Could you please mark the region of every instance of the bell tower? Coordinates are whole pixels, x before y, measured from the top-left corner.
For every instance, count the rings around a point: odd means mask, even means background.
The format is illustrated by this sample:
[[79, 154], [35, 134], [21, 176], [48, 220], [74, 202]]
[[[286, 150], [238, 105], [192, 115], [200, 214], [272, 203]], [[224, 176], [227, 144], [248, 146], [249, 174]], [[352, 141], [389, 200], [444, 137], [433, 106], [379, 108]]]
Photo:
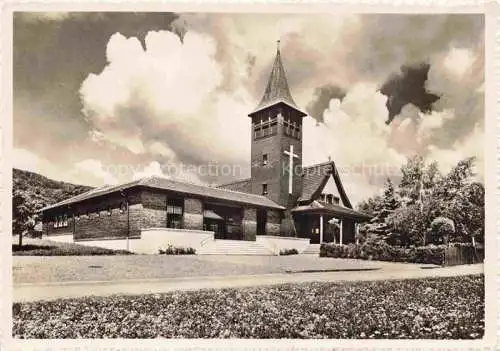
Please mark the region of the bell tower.
[[297, 107], [291, 95], [281, 58], [279, 40], [276, 55], [264, 95], [255, 110], [248, 115], [251, 119], [252, 127], [251, 158], [251, 193], [264, 195], [288, 209], [294, 206], [302, 191], [302, 119], [307, 115]]

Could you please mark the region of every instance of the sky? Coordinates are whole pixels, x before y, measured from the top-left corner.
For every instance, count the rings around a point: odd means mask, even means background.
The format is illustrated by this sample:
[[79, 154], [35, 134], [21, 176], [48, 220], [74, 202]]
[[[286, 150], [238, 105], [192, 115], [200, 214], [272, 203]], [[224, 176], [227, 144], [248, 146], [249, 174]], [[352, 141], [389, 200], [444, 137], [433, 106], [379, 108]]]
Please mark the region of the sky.
[[251, 132], [249, 115], [262, 97], [276, 51], [276, 41], [280, 40], [281, 55], [292, 94], [298, 106], [307, 112], [303, 129], [303, 165], [325, 162], [330, 158], [335, 161], [348, 194], [355, 203], [377, 192], [387, 177], [394, 177], [407, 158], [418, 153], [428, 162], [437, 161], [442, 172], [446, 172], [462, 158], [476, 156], [478, 178], [484, 177], [484, 16], [471, 14], [438, 15], [364, 14], [332, 15], [193, 13], [37, 13], [15, 13], [14, 20], [13, 84], [14, 98], [14, 167], [36, 172], [54, 179], [95, 186], [114, 184], [149, 175], [159, 175], [192, 182], [214, 184], [249, 177]]

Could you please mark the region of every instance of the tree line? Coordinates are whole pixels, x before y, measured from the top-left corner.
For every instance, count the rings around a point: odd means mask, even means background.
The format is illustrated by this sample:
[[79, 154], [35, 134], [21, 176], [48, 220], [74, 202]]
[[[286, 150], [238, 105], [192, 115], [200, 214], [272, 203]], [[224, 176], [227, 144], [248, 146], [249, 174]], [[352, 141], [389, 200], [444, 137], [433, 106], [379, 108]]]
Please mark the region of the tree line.
[[389, 244], [396, 246], [423, 246], [429, 244], [466, 243], [476, 244], [484, 242], [485, 212], [485, 189], [482, 183], [474, 180], [474, 173], [475, 158], [471, 157], [460, 161], [446, 174], [442, 174], [439, 170], [437, 162], [426, 163], [422, 157], [415, 156], [408, 159], [406, 163], [401, 168], [401, 180], [396, 187], [389, 177], [385, 183], [383, 193], [362, 201], [357, 208], [373, 216], [372, 220], [361, 227], [358, 240], [362, 242], [370, 236], [384, 240]]

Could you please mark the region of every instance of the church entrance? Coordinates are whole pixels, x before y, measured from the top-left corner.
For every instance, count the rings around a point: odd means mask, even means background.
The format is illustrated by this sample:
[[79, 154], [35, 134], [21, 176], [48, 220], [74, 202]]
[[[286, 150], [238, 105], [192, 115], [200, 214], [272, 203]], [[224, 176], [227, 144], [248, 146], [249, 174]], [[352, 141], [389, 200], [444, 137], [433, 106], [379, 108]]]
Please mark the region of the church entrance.
[[205, 204], [205, 212], [209, 211], [217, 215], [218, 218], [205, 218], [203, 223], [207, 225], [207, 230], [214, 230], [215, 238], [216, 239], [243, 240], [242, 222], [243, 214], [243, 209], [240, 207], [217, 204], [209, 204]]

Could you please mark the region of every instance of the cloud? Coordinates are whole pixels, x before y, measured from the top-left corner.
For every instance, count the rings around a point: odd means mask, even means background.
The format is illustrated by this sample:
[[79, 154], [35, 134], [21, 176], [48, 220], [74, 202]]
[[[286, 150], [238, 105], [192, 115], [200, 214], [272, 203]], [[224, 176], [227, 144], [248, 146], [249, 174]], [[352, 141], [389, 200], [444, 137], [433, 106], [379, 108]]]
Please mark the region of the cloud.
[[402, 66], [401, 70], [401, 74], [392, 75], [382, 85], [380, 91], [388, 97], [386, 105], [388, 109], [388, 117], [386, 123], [391, 123], [395, 116], [399, 115], [404, 106], [411, 103], [419, 108], [424, 113], [430, 112], [432, 108], [432, 104], [438, 100], [439, 96], [428, 92], [425, 87], [430, 66], [429, 64], [421, 64], [413, 66]]
[[[246, 115], [250, 109], [249, 96], [244, 88], [236, 89], [229, 93], [218, 90], [222, 80], [222, 68], [214, 58], [216, 43], [209, 35], [187, 32], [181, 41], [176, 34], [167, 31], [149, 32], [146, 36], [144, 49], [136, 38], [127, 38], [117, 33], [110, 38], [106, 50], [108, 63], [101, 73], [89, 75], [82, 85], [80, 91], [86, 117], [96, 130], [112, 142], [128, 148], [135, 153], [147, 153], [169, 159], [175, 159], [183, 163], [201, 164], [216, 160], [222, 163], [234, 163], [246, 159], [250, 144], [241, 141], [241, 135], [249, 133], [249, 120]], [[231, 125], [231, 133], [227, 128]]]
[[315, 119], [319, 121], [323, 121], [323, 113], [329, 106], [330, 100], [334, 99], [338, 99], [342, 100], [346, 93], [341, 87], [336, 86], [328, 84], [317, 88], [314, 93], [315, 99], [309, 102], [306, 108], [306, 112]]
[[49, 164], [47, 160], [41, 158], [37, 155], [26, 149], [14, 148], [13, 151], [13, 167], [20, 169], [38, 173], [42, 171], [46, 168], [47, 164]]
[[[89, 184], [107, 185], [111, 185], [119, 183], [117, 177], [107, 170], [101, 162], [101, 161], [94, 159], [88, 159], [75, 163], [74, 168], [72, 171], [73, 173], [84, 173], [84, 178], [93, 180]], [[79, 176], [82, 177], [82, 174], [78, 174], [80, 175], [75, 175], [75, 178]]]
[[166, 176], [163, 172], [161, 167], [159, 163], [155, 161], [153, 161], [148, 165], [141, 171], [134, 172], [133, 179], [139, 179], [154, 176], [162, 177], [166, 177]]

